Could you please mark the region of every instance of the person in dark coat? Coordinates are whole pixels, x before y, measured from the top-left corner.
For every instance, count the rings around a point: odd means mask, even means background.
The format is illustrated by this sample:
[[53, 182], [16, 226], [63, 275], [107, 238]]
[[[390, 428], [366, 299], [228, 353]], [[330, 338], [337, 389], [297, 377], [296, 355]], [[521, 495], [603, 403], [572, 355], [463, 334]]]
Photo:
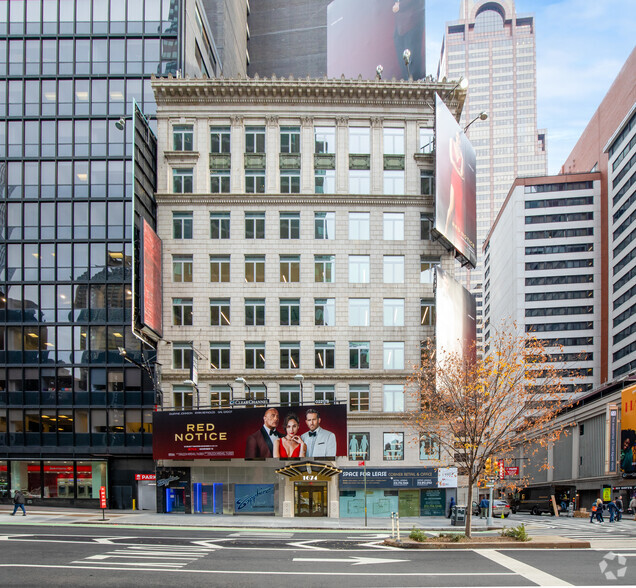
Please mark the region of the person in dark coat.
[[24, 505], [25, 501], [24, 495], [20, 489], [16, 489], [14, 496], [14, 510], [11, 516], [14, 516], [19, 507], [22, 511], [24, 516], [26, 516], [26, 513]]
[[449, 511], [448, 518], [450, 518], [452, 514], [453, 508], [455, 505], [455, 501], [454, 497], [451, 497], [450, 500], [449, 507]]
[[277, 430], [279, 422], [279, 412], [274, 408], [269, 408], [265, 413], [263, 417], [263, 426], [257, 431], [248, 437], [246, 443], [245, 458], [249, 459], [254, 458], [271, 458], [273, 454], [273, 441], [283, 436]]

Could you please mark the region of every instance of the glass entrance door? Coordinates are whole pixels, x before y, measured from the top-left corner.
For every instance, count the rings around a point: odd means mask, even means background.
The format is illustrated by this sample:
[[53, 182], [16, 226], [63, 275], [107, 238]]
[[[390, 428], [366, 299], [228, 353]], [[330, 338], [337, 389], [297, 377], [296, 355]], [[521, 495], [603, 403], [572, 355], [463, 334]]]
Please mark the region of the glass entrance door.
[[327, 488], [325, 483], [318, 485], [295, 485], [295, 516], [302, 517], [323, 517], [327, 516]]

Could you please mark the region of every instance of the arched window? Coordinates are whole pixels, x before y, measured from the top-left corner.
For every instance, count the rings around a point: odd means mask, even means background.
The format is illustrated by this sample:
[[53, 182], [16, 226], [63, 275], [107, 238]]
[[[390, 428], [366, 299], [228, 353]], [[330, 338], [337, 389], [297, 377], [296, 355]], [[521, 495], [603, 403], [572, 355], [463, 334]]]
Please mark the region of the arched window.
[[503, 16], [496, 8], [485, 8], [476, 17], [474, 31], [476, 33], [487, 33], [499, 31], [503, 28]]

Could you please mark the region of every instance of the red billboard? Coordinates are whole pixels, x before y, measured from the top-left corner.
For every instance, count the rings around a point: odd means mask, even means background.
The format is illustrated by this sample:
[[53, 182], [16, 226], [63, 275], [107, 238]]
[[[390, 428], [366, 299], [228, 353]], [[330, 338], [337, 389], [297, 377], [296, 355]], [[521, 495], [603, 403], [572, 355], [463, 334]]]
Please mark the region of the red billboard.
[[436, 346], [437, 356], [441, 361], [445, 354], [461, 354], [465, 357], [476, 358], [476, 302], [470, 292], [438, 267], [436, 273], [436, 308], [437, 312], [436, 331]]
[[153, 459], [209, 459], [308, 458], [329, 458], [347, 455], [347, 425], [345, 405], [308, 405], [304, 406], [246, 408], [203, 411], [163, 411], [153, 413]]
[[435, 143], [436, 162], [435, 193], [435, 228], [468, 264], [474, 268], [476, 263], [476, 159], [475, 150], [450, 111], [440, 97], [436, 94]]
[[[328, 5], [327, 18], [327, 73], [329, 77], [338, 78], [342, 75], [351, 78], [373, 79], [376, 74], [376, 66], [382, 65], [384, 79], [409, 79], [409, 74], [415, 79], [425, 78], [425, 0], [334, 0]], [[410, 53], [410, 63], [408, 69], [402, 56], [407, 48]]]
[[160, 337], [162, 336], [162, 273], [161, 269], [162, 247], [162, 242], [145, 218], [142, 221], [142, 245], [141, 249], [142, 267], [142, 282], [143, 291], [141, 295], [141, 321], [144, 327], [149, 328]]

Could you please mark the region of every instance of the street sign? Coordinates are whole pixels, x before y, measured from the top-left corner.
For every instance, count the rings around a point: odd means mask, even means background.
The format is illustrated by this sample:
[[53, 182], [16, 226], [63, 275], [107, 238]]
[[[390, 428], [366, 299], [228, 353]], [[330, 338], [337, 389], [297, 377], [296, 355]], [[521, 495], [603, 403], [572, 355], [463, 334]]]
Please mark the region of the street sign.
[[499, 460], [498, 465], [498, 474], [499, 480], [504, 480], [505, 470], [504, 464], [504, 460]]
[[363, 467], [365, 465], [365, 461], [359, 461], [358, 464], [359, 467]]
[[106, 487], [105, 486], [101, 486], [99, 491], [100, 507], [102, 510], [102, 520], [106, 520], [104, 518], [105, 510], [107, 507]]

